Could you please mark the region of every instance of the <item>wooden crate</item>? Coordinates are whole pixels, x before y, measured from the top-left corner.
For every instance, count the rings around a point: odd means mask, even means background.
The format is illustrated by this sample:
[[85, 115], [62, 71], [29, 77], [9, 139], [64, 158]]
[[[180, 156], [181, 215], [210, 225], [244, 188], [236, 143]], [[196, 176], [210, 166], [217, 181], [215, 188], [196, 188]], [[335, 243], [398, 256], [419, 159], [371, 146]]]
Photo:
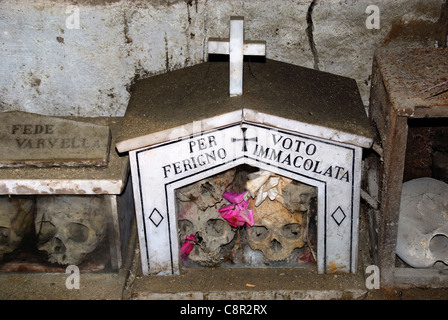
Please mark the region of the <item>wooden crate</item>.
[[[374, 160], [365, 161], [369, 169], [375, 171], [376, 178], [371, 180], [367, 188], [371, 190], [378, 190], [377, 194], [370, 195], [378, 201], [378, 210], [373, 210], [374, 217], [369, 221], [375, 225], [369, 229], [376, 234], [371, 237], [377, 243], [373, 243], [374, 261], [379, 264], [381, 275], [381, 285], [390, 285], [446, 286], [448, 282], [448, 272], [435, 269], [417, 269], [401, 266], [397, 261], [395, 248], [396, 244], [401, 195], [410, 121], [414, 123], [432, 118], [437, 118], [442, 121], [447, 118], [445, 123], [448, 127], [448, 49], [380, 49], [375, 53], [373, 65], [373, 74], [369, 110], [369, 118], [377, 130], [377, 153]], [[372, 181], [377, 182], [376, 186], [372, 185]]]

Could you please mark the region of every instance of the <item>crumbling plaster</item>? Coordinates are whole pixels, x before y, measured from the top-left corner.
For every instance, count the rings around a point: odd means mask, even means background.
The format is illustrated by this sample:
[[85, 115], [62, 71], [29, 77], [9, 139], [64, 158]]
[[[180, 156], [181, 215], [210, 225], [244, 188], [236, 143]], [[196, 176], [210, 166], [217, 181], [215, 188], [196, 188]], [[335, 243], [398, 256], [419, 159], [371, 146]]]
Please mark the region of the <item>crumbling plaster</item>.
[[[0, 0], [0, 111], [19, 110], [49, 115], [102, 116], [123, 116], [129, 100], [131, 85], [135, 80], [196, 64], [207, 60], [207, 38], [212, 37], [228, 37], [229, 19], [233, 15], [245, 16], [245, 38], [266, 41], [268, 58], [355, 78], [358, 84], [364, 103], [368, 103], [372, 59], [375, 48], [385, 45], [418, 46], [432, 47], [436, 45], [433, 32], [441, 15], [442, 0], [257, 0], [247, 1], [225, 0], [135, 0], [86, 0], [72, 1], [28, 0]], [[374, 4], [380, 9], [380, 29], [366, 28], [366, 7]], [[76, 17], [74, 9], [79, 9], [79, 28], [71, 28]]]

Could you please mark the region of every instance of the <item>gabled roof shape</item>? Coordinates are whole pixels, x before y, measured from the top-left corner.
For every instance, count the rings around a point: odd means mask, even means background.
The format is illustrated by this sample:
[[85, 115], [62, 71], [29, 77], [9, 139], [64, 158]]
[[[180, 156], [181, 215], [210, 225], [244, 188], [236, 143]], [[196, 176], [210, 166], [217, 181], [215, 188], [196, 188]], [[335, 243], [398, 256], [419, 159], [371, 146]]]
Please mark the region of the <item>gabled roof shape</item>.
[[208, 62], [144, 79], [135, 83], [132, 89], [132, 95], [123, 122], [122, 129], [116, 140], [116, 149], [121, 153], [176, 139], [180, 139], [189, 135], [240, 122], [258, 123], [322, 138], [367, 148], [372, 144], [373, 136], [355, 80], [349, 78], [273, 60], [266, 59], [262, 62], [244, 62], [243, 96], [230, 97], [228, 91], [229, 85], [228, 62]]

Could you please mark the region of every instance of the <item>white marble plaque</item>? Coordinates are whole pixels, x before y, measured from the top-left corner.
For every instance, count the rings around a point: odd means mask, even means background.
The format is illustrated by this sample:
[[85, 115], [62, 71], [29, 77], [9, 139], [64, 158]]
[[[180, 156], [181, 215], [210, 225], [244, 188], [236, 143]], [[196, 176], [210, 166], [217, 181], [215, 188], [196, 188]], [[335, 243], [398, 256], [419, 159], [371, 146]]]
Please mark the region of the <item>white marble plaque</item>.
[[276, 173], [316, 187], [318, 191], [318, 236], [317, 265], [319, 273], [340, 271], [345, 272], [356, 272], [358, 237], [358, 226], [362, 147], [328, 140], [258, 124], [242, 122], [152, 146], [131, 151], [130, 157], [143, 269], [144, 274], [170, 275], [179, 273], [179, 246], [174, 191], [178, 188], [216, 174], [242, 164], [246, 164]]

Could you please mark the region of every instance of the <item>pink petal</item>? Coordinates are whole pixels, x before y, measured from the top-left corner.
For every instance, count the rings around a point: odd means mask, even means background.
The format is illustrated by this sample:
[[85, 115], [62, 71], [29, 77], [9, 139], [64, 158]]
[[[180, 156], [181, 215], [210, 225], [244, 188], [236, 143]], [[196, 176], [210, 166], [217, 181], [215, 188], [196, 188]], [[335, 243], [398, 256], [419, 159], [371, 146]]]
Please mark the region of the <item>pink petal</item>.
[[239, 193], [224, 192], [222, 197], [234, 204], [237, 204], [243, 201], [244, 199], [245, 192], [238, 194]]
[[234, 227], [243, 226], [247, 223], [248, 227], [252, 226], [254, 224], [254, 220], [252, 210], [247, 210], [248, 203], [243, 202], [237, 205], [232, 205], [222, 208], [218, 210], [222, 217], [228, 221], [230, 225]]
[[234, 213], [236, 206], [234, 205], [230, 205], [225, 207], [218, 209], [218, 211], [224, 219], [226, 219], [236, 214]]
[[183, 262], [185, 259], [193, 249], [195, 244], [190, 241], [196, 242], [197, 240], [193, 234], [188, 235], [190, 236], [186, 236], [186, 238], [184, 242], [181, 247], [180, 252], [181, 250], [181, 256]]
[[225, 207], [218, 210], [223, 218], [227, 220], [231, 226], [235, 227], [243, 225], [245, 223], [241, 223], [240, 219], [240, 215], [239, 213], [240, 211], [238, 207], [233, 205], [232, 205]]
[[238, 202], [238, 207], [242, 210], [247, 209], [249, 205], [249, 200], [245, 201], [243, 201], [239, 203]]

